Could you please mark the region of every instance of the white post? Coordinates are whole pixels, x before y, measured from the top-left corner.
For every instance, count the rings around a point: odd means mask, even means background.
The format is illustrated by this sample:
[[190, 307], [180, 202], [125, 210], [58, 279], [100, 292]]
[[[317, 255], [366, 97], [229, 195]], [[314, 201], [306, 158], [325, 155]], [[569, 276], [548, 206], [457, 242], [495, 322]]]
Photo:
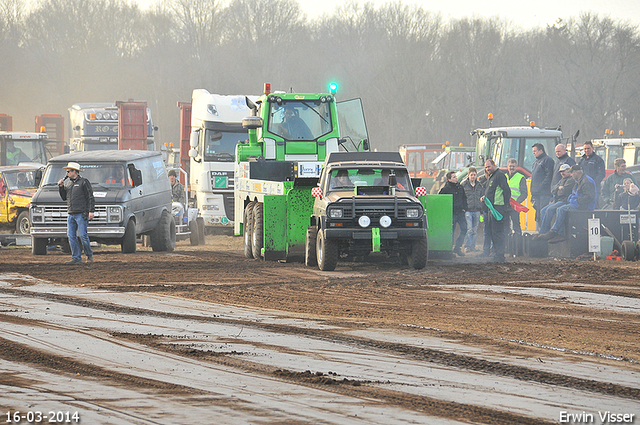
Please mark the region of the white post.
[[588, 220], [588, 225], [589, 233], [588, 238], [589, 248], [589, 252], [593, 252], [593, 256], [594, 262], [597, 258], [596, 253], [601, 251], [600, 228], [600, 220], [593, 215], [592, 214], [592, 218]]

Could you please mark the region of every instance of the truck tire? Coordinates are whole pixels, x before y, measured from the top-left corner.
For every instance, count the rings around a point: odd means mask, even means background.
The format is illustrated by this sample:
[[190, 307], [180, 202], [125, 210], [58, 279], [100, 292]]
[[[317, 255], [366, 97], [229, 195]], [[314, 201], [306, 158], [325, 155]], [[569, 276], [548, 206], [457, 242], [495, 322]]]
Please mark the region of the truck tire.
[[319, 269], [323, 271], [332, 271], [336, 269], [338, 258], [338, 246], [336, 241], [326, 239], [323, 231], [320, 230], [317, 234], [316, 241], [316, 256]]
[[256, 202], [253, 209], [253, 219], [252, 242], [252, 248], [253, 256], [256, 260], [261, 258], [261, 252], [263, 245], [264, 234], [263, 232], [264, 228], [263, 223], [263, 204], [260, 202]]
[[316, 248], [317, 228], [313, 226], [309, 226], [307, 229], [305, 245], [305, 265], [311, 267], [317, 266]]
[[38, 238], [32, 237], [32, 254], [35, 255], [46, 255], [47, 253], [47, 247], [48, 239], [46, 238]]
[[30, 234], [30, 229], [31, 225], [30, 221], [29, 212], [27, 211], [22, 211], [18, 216], [16, 223], [16, 234], [25, 235]]
[[245, 208], [243, 218], [243, 230], [244, 252], [246, 258], [253, 259], [252, 244], [253, 218], [253, 209], [255, 202], [251, 201], [253, 202], [249, 202]]
[[135, 224], [133, 220], [129, 220], [125, 229], [125, 232], [121, 242], [121, 252], [127, 254], [136, 252], [137, 245], [136, 242], [136, 233]]
[[407, 257], [407, 261], [409, 266], [414, 269], [418, 270], [423, 269], [426, 265], [428, 257], [428, 245], [427, 238], [423, 238], [412, 242], [411, 253]]
[[197, 230], [198, 234], [198, 242], [201, 246], [206, 244], [205, 229], [205, 225], [204, 220], [201, 216], [196, 219]]
[[153, 252], [170, 252], [175, 249], [176, 237], [176, 233], [175, 224], [169, 212], [165, 210], [162, 214], [158, 224], [151, 234], [151, 244]]
[[189, 228], [190, 235], [189, 236], [190, 244], [191, 246], [195, 246], [199, 244], [198, 230], [198, 226], [196, 221], [191, 221], [188, 226]]

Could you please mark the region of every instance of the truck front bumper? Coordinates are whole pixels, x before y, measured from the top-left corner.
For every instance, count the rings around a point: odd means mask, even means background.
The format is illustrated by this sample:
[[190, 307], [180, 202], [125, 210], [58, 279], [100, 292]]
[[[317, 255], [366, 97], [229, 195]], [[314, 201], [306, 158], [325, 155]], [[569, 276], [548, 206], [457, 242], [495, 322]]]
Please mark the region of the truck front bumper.
[[[356, 229], [358, 228], [327, 228], [324, 230], [326, 239], [355, 240], [373, 240], [372, 228]], [[427, 237], [426, 229], [422, 228], [408, 229], [410, 228], [396, 228], [386, 229], [380, 228], [380, 240], [414, 240], [423, 239]]]

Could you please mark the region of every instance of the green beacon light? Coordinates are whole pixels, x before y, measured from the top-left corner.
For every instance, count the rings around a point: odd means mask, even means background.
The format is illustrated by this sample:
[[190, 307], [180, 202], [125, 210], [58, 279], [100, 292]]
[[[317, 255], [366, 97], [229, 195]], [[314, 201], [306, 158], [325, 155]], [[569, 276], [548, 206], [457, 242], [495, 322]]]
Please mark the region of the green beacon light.
[[331, 94], [335, 94], [337, 91], [337, 83], [333, 82], [329, 84], [329, 91]]

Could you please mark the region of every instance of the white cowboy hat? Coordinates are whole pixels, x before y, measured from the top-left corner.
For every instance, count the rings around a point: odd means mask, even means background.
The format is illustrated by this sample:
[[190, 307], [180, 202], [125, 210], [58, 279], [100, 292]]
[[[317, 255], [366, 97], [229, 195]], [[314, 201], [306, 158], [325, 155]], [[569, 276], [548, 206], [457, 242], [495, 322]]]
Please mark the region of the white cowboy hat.
[[75, 170], [79, 172], [80, 170], [80, 165], [76, 162], [69, 162], [67, 166], [63, 167], [63, 169], [71, 169]]

